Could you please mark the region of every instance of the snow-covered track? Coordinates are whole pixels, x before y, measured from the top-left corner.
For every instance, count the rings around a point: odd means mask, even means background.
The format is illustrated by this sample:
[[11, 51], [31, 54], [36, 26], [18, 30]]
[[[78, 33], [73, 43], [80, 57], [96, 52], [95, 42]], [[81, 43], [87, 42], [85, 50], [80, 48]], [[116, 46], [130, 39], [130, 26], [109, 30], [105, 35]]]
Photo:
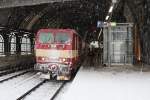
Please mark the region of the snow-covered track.
[[38, 86], [30, 90], [26, 93], [21, 96], [16, 100], [53, 100], [55, 99], [58, 94], [59, 96], [59, 94], [61, 90], [64, 86], [66, 82], [64, 81], [47, 80], [44, 80], [43, 83], [40, 84], [40, 86]]
[[2, 70], [4, 71], [0, 71], [0, 76], [2, 76], [8, 74], [12, 72], [12, 70]]
[[66, 81], [64, 81], [56, 91], [52, 97], [51, 96], [50, 100], [54, 100], [57, 95], [58, 95], [60, 91], [64, 86], [66, 83]]
[[25, 71], [23, 71], [20, 73], [12, 75], [12, 77], [10, 74], [10, 77], [4, 78], [0, 78], [0, 83], [4, 82], [17, 77], [25, 74], [31, 71], [27, 70]]
[[31, 70], [31, 68], [25, 69], [19, 69], [15, 68], [17, 69], [10, 69], [4, 70], [0, 70], [0, 77], [2, 77], [2, 76], [10, 74], [16, 72], [26, 70]]
[[22, 100], [24, 98], [33, 91], [42, 85], [44, 85], [42, 84], [46, 82], [46, 80], [41, 81], [39, 84], [38, 84], [25, 93], [18, 98], [16, 99], [18, 100]]
[[14, 72], [16, 70], [11, 69], [7, 69], [9, 70], [1, 70], [0, 73], [0, 77]]

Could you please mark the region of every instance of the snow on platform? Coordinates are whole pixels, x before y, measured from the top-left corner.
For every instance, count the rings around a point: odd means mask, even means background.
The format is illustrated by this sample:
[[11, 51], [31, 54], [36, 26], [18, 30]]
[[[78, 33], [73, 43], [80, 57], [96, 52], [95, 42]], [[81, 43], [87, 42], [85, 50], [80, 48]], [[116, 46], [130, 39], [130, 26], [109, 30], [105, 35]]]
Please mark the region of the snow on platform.
[[75, 78], [70, 87], [66, 93], [62, 95], [61, 100], [150, 100], [150, 71], [141, 72], [140, 69], [136, 69], [135, 67], [131, 66], [127, 67], [115, 67], [95, 68], [81, 68]]

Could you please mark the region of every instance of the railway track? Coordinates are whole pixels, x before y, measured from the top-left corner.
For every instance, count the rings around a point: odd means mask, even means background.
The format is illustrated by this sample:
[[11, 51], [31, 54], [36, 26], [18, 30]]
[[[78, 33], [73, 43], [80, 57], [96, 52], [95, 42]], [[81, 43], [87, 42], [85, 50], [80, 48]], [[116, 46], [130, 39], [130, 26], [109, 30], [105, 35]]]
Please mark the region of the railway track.
[[[31, 72], [31, 70], [25, 70], [27, 71], [22, 71], [13, 73], [9, 75], [7, 75], [0, 77], [0, 83], [4, 83], [2, 84], [0, 84], [0, 90], [8, 90], [6, 91], [0, 91], [1, 96], [0, 99], [5, 100], [9, 100], [11, 98], [13, 100], [29, 100], [31, 99], [27, 99], [31, 97], [33, 98], [30, 100], [36, 100], [37, 99], [33, 99], [35, 97], [39, 97], [38, 95], [36, 96], [32, 96], [32, 94], [36, 94], [40, 93], [39, 94], [43, 93], [44, 95], [40, 97], [43, 98], [45, 94], [46, 93], [47, 93], [47, 97], [43, 100], [53, 100], [59, 93], [61, 89], [62, 89], [66, 82], [64, 81], [56, 81], [52, 80], [48, 81], [48, 80], [39, 79], [39, 75], [34, 72]], [[7, 97], [4, 96], [7, 95], [9, 94], [9, 96]], [[44, 91], [46, 90], [47, 92], [43, 92], [44, 89]], [[42, 100], [44, 99], [39, 99]], [[40, 88], [42, 89], [39, 89]]]
[[18, 98], [17, 99], [17, 100], [21, 100], [31, 93], [33, 91], [39, 87], [44, 83], [47, 81], [45, 80], [42, 81], [38, 84], [25, 93]]
[[13, 69], [9, 69], [5, 70], [0, 70], [0, 77], [2, 77], [2, 76], [10, 74], [18, 71], [26, 70], [28, 69], [19, 69], [21, 70]]
[[4, 90], [2, 91], [0, 91], [1, 97], [0, 95], [0, 100], [18, 100], [16, 99], [22, 95], [23, 94], [27, 92], [25, 91], [28, 91], [35, 86], [41, 82], [41, 81], [36, 73], [32, 72], [34, 73], [29, 72], [29, 73], [23, 75], [15, 78], [11, 79], [8, 81], [2, 84], [0, 84], [0, 90]]
[[64, 86], [66, 83], [67, 82], [63, 82], [61, 86], [58, 88], [54, 94], [50, 99], [50, 100], [54, 100], [57, 95], [58, 95], [60, 91]]
[[0, 76], [6, 75], [13, 72], [13, 70], [2, 70], [4, 71], [0, 71]]
[[12, 69], [8, 69], [6, 70], [1, 70], [0, 73], [0, 77], [5, 75], [10, 74], [16, 71], [17, 70]]
[[29, 70], [25, 70], [27, 71], [21, 71], [17, 73], [13, 73], [10, 75], [5, 76], [1, 77], [0, 78], [0, 83], [4, 82], [17, 77], [25, 74], [31, 71]]
[[39, 99], [37, 100], [54, 100], [57, 95], [58, 95], [60, 91], [64, 86], [66, 83], [65, 81], [61, 82], [57, 82], [53, 81], [44, 80], [42, 81], [31, 89], [22, 95], [18, 98], [16, 99], [19, 100], [31, 100], [29, 99], [34, 100], [35, 98], [35, 100]]

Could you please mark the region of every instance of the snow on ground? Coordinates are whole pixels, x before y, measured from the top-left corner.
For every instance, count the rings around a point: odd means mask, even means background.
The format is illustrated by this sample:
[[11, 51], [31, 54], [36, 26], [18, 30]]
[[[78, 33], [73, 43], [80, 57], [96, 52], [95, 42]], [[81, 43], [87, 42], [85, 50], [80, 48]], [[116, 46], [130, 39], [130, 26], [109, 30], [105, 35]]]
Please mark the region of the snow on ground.
[[[42, 81], [35, 72], [29, 72], [25, 74], [14, 78], [4, 82], [0, 84], [0, 100], [16, 100], [16, 98], [17, 98], [33, 87], [37, 84]], [[61, 82], [53, 81], [48, 81], [38, 88], [25, 98], [22, 100], [48, 100], [53, 96], [57, 89], [61, 86], [63, 82], [59, 81]], [[19, 72], [18, 72], [7, 75], [0, 77], [0, 80], [7, 78], [22, 72], [23, 71]], [[66, 88], [61, 91], [62, 95], [64, 92], [65, 94]], [[66, 87], [69, 85], [65, 86], [67, 85], [64, 86]]]
[[16, 100], [16, 98], [20, 96], [24, 93], [30, 88], [34, 86], [36, 85], [34, 84], [38, 84], [39, 80], [40, 81], [38, 77], [38, 79], [36, 78], [32, 79], [34, 80], [29, 79], [36, 74], [34, 73], [27, 73], [29, 74], [25, 74], [21, 76], [19, 76], [17, 77], [7, 81], [0, 84], [0, 100]]
[[54, 94], [59, 87], [61, 86], [62, 82], [58, 83], [60, 82], [47, 82], [45, 83], [37, 89], [34, 91], [23, 100], [50, 100], [50, 99]]
[[63, 88], [61, 89], [59, 93], [54, 100], [61, 100], [61, 99], [66, 92], [67, 92], [70, 87], [72, 82], [67, 82]]
[[127, 67], [121, 67], [93, 68], [81, 68], [71, 85], [66, 93], [61, 96], [63, 97], [59, 100], [150, 100], [150, 71], [147, 70], [147, 72], [141, 72], [141, 70], [139, 69], [137, 69], [131, 66]]

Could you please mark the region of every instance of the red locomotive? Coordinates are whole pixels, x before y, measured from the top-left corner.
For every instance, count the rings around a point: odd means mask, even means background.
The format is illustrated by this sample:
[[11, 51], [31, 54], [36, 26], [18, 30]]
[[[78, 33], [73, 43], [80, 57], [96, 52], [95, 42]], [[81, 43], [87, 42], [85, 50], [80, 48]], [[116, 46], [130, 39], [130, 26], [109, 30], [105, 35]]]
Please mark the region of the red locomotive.
[[56, 78], [58, 80], [70, 80], [72, 73], [78, 68], [77, 65], [81, 59], [81, 56], [84, 55], [86, 47], [86, 46], [85, 42], [82, 41], [80, 36], [79, 35], [75, 30], [71, 29], [40, 29], [37, 33], [35, 42], [35, 46], [36, 64], [35, 69], [41, 72], [41, 77], [43, 77], [48, 79], [52, 78]]

